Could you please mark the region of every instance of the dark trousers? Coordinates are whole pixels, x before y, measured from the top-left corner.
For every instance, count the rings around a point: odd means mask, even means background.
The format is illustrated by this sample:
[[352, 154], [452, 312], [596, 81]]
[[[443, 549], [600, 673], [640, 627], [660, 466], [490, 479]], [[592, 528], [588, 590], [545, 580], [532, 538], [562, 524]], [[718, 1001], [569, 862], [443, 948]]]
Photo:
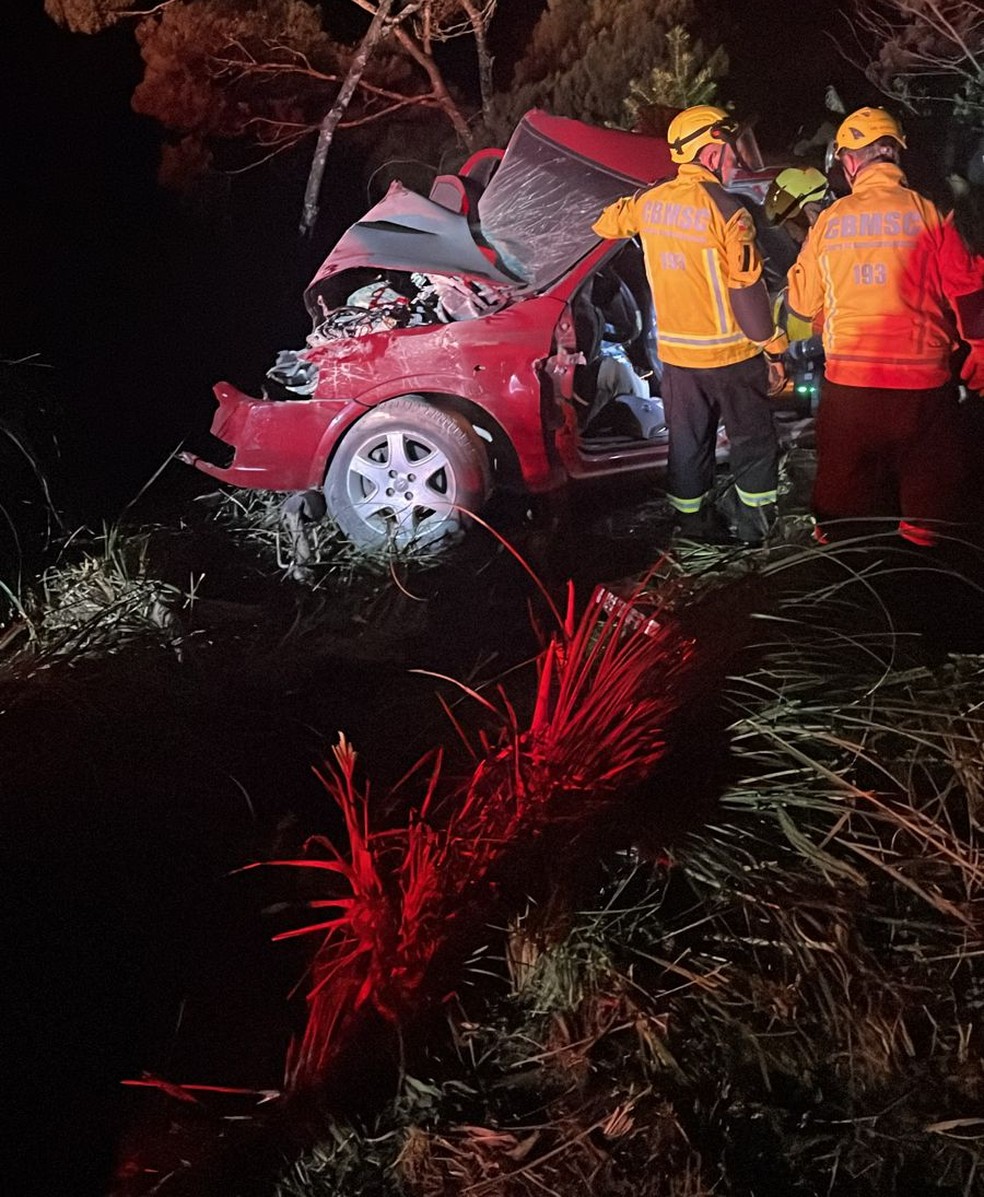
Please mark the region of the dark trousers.
[[778, 445], [767, 388], [767, 366], [761, 354], [745, 361], [717, 368], [695, 369], [665, 364], [661, 387], [669, 436], [667, 489], [672, 505], [681, 512], [697, 509], [692, 505], [712, 490], [715, 473], [715, 452], [719, 420], [723, 421], [730, 443], [730, 465], [740, 500], [748, 507], [762, 507], [775, 503], [778, 468]]
[[901, 519], [900, 531], [928, 526], [927, 539], [932, 541], [932, 525], [938, 521], [956, 522], [968, 519], [969, 436], [953, 384], [933, 389], [912, 390], [852, 387], [825, 380], [816, 422], [817, 466], [812, 502], [818, 523], [840, 519]]

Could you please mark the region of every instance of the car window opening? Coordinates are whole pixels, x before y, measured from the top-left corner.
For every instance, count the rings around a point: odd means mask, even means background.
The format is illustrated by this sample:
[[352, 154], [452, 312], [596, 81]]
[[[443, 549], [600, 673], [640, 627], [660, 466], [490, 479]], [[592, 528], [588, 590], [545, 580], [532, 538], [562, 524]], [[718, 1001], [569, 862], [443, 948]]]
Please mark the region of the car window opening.
[[659, 389], [661, 366], [656, 353], [656, 332], [654, 312], [640, 248], [630, 244], [613, 260], [607, 261], [575, 295], [573, 306], [576, 346], [585, 359], [574, 371], [574, 399], [582, 448], [602, 451], [621, 441], [649, 443], [666, 439], [665, 419]]

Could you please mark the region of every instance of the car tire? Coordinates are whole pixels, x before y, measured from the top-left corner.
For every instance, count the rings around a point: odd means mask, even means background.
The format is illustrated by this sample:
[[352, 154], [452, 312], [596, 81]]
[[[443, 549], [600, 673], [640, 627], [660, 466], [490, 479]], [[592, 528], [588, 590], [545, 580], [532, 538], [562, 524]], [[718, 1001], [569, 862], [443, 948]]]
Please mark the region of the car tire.
[[359, 548], [372, 552], [434, 550], [460, 540], [470, 513], [480, 512], [490, 492], [489, 463], [483, 444], [471, 425], [456, 413], [441, 410], [417, 395], [390, 399], [361, 418], [349, 429], [330, 462], [324, 486], [328, 513], [346, 537]]

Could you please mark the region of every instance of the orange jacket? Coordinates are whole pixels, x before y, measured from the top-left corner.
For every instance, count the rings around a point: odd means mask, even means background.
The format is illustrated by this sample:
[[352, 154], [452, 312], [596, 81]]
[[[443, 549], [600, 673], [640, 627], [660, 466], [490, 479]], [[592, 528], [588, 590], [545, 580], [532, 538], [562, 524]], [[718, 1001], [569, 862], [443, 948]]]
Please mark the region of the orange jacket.
[[984, 353], [984, 257], [970, 253], [952, 221], [948, 219], [944, 225], [940, 250], [940, 268], [942, 285], [954, 311], [961, 336], [975, 351]]
[[764, 343], [751, 341], [740, 328], [731, 305], [729, 290], [753, 286], [762, 276], [762, 265], [751, 215], [723, 190], [715, 175], [697, 163], [682, 164], [676, 177], [607, 206], [592, 228], [601, 238], [618, 239], [640, 235], [656, 312], [658, 355], [666, 363], [694, 368], [715, 367], [745, 361], [760, 352]]
[[930, 201], [907, 187], [901, 170], [891, 163], [874, 163], [856, 178], [852, 193], [840, 199], [820, 214], [788, 275], [788, 308], [806, 320], [824, 315], [823, 338], [827, 377], [837, 383], [850, 386], [895, 389], [927, 389], [942, 385], [951, 376], [950, 359], [957, 340], [941, 258], [943, 227], [941, 214]]

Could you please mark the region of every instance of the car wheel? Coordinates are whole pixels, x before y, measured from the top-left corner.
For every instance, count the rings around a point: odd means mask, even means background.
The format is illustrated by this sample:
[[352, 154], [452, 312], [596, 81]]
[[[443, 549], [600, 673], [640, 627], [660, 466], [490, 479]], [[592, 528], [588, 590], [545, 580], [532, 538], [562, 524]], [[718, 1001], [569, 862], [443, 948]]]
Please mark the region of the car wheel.
[[418, 396], [405, 396], [385, 402], [362, 418], [348, 431], [329, 465], [324, 488], [328, 512], [345, 535], [357, 546], [372, 551], [417, 549], [457, 540], [467, 522], [467, 512], [477, 512], [484, 506], [490, 489], [488, 460], [480, 439], [463, 417], [434, 407]]

